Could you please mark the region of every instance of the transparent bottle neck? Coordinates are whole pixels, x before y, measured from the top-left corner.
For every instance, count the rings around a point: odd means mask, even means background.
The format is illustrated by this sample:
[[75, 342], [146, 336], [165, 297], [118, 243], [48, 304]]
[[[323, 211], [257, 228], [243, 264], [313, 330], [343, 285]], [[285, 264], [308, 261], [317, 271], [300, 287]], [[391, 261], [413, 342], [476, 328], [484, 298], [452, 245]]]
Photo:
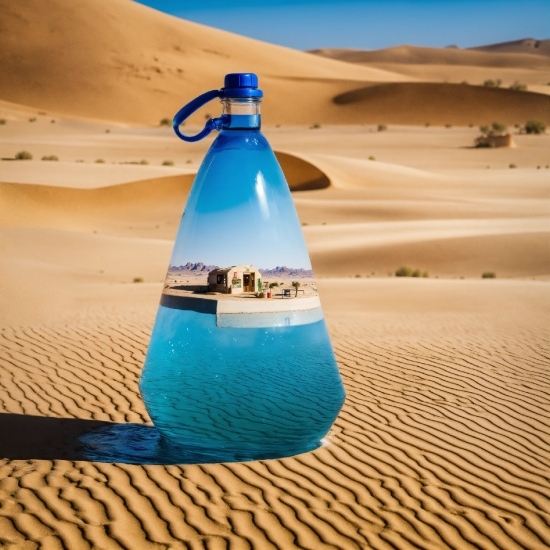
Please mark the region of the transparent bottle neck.
[[261, 98], [226, 98], [221, 100], [223, 107], [223, 118], [222, 129], [259, 129], [261, 126], [260, 106]]

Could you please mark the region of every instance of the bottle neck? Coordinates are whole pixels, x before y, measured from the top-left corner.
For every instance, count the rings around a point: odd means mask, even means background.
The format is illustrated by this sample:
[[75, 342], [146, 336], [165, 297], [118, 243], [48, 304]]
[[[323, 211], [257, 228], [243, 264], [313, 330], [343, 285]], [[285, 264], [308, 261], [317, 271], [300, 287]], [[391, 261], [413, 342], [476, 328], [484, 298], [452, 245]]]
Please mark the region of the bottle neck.
[[260, 106], [261, 98], [225, 98], [221, 100], [223, 106], [222, 129], [259, 129], [261, 126]]

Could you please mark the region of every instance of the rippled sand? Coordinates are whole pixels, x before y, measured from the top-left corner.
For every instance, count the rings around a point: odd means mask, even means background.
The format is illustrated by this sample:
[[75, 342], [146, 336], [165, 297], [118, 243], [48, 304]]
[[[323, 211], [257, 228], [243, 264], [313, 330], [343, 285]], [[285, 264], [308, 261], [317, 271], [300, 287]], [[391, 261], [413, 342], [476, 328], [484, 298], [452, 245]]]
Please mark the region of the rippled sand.
[[[337, 549], [366, 548], [547, 548], [550, 543], [549, 423], [550, 381], [548, 374], [548, 294], [545, 283], [513, 281], [369, 281], [325, 280], [321, 285], [331, 335], [347, 391], [347, 402], [331, 433], [329, 445], [311, 453], [287, 459], [234, 464], [155, 466], [96, 463], [79, 460], [75, 437], [107, 422], [144, 424], [149, 420], [136, 389], [155, 309], [155, 298], [142, 299], [142, 307], [97, 308], [54, 324], [3, 328], [0, 342], [1, 454], [0, 469], [0, 543], [3, 548], [280, 548]], [[435, 299], [423, 308], [417, 307], [428, 295]]]

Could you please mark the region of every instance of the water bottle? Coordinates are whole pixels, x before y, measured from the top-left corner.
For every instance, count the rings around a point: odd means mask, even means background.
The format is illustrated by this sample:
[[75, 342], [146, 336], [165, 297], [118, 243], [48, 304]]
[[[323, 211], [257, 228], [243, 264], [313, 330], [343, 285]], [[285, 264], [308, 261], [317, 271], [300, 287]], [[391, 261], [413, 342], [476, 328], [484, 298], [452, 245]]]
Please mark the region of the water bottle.
[[[224, 88], [202, 94], [180, 110], [173, 119], [174, 132], [185, 141], [199, 141], [215, 129], [219, 132], [202, 163], [193, 184], [177, 234], [139, 386], [148, 413], [167, 445], [181, 446], [210, 461], [237, 461], [284, 457], [310, 451], [320, 446], [344, 403], [345, 393], [326, 327], [305, 242], [287, 183], [272, 149], [261, 132], [260, 105], [263, 95], [256, 75], [249, 73], [226, 74]], [[215, 98], [220, 98], [224, 112], [219, 118], [209, 119], [202, 131], [192, 137], [182, 134], [180, 126], [195, 110]]]

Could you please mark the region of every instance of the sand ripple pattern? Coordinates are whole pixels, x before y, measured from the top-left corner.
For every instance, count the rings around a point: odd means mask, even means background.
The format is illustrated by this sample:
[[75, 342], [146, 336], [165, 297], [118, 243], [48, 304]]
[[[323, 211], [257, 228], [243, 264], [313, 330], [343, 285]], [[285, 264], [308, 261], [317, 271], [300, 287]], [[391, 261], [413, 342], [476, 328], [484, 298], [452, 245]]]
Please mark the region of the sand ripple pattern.
[[[510, 329], [482, 316], [442, 314], [406, 315], [399, 319], [381, 314], [351, 314], [327, 319], [349, 398], [331, 434], [331, 445], [314, 452], [289, 459], [236, 464], [177, 466], [137, 466], [68, 460], [54, 454], [51, 458], [18, 456], [0, 460], [0, 548], [13, 549], [285, 549], [496, 549], [545, 549], [550, 547], [550, 385], [548, 337], [543, 327]], [[136, 389], [152, 322], [149, 312], [95, 312], [62, 325], [2, 329], [0, 343], [0, 409], [1, 413], [120, 422], [148, 422], [147, 415]]]

